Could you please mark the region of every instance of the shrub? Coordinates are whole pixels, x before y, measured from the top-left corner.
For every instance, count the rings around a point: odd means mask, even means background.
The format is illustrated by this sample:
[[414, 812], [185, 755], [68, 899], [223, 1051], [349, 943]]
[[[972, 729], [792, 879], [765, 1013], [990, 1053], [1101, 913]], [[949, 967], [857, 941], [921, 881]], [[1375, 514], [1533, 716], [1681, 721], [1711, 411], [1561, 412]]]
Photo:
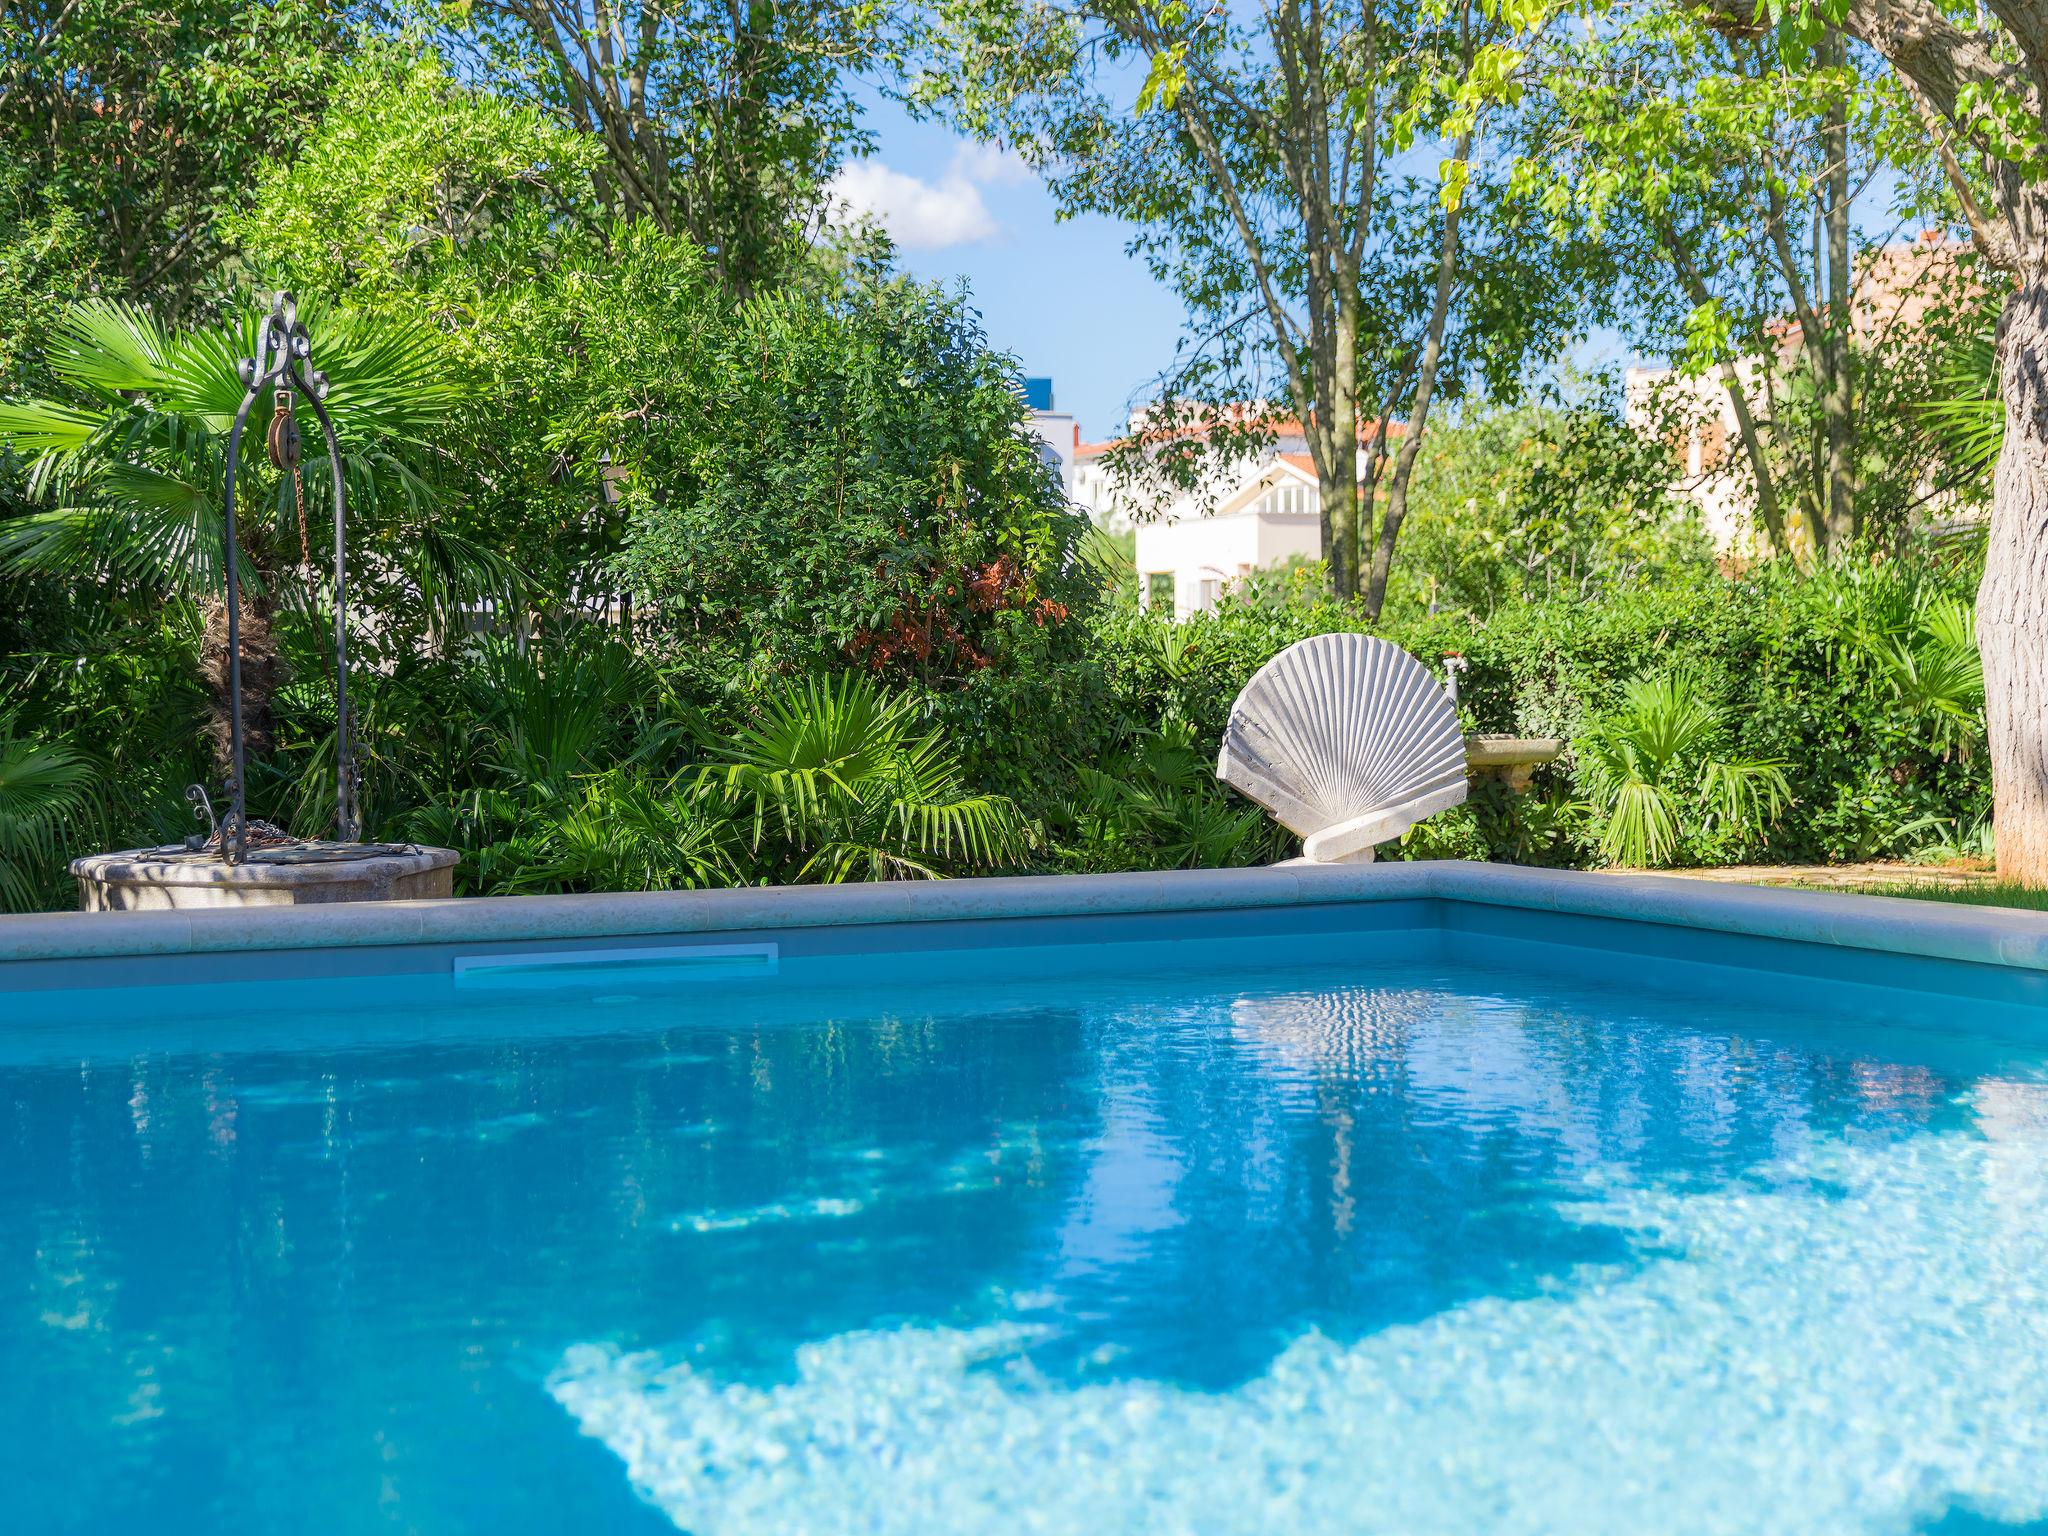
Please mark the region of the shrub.
[[891, 684], [947, 693], [969, 687], [983, 671], [1017, 672], [1038, 664], [1047, 631], [1059, 632], [1093, 588], [1077, 557], [1088, 523], [1065, 500], [1024, 429], [1024, 407], [1008, 362], [989, 351], [965, 306], [930, 289], [891, 283], [832, 297], [792, 290], [743, 306], [709, 341], [694, 399], [626, 445], [620, 485], [630, 524], [617, 570], [654, 612], [661, 635], [724, 670], [762, 675], [856, 666]]
[[[1955, 651], [1968, 637], [1952, 606], [1967, 596], [1974, 573], [1933, 562], [1850, 563], [1805, 573], [1775, 561], [1734, 580], [1715, 576], [1679, 586], [1634, 588], [1601, 602], [1509, 603], [1483, 622], [1444, 613], [1385, 625], [1379, 630], [1433, 666], [1446, 651], [1462, 652], [1461, 711], [1469, 730], [1576, 740], [1623, 707], [1626, 686], [1646, 672], [1679, 671], [1700, 703], [1726, 717], [1722, 758], [1783, 763], [1792, 803], [1773, 825], [1765, 818], [1688, 836], [1673, 855], [1685, 861], [1846, 861], [1912, 852], [1934, 822], [1968, 827], [1989, 805], [1989, 775], [1981, 752], [1972, 751], [1969, 667]], [[1233, 699], [1259, 665], [1284, 646], [1311, 634], [1367, 628], [1354, 609], [1313, 599], [1279, 607], [1229, 603], [1177, 626], [1122, 603], [1093, 627], [1093, 645], [1114, 718], [1187, 720], [1197, 742], [1217, 741]], [[1584, 763], [1569, 752], [1554, 775], [1504, 806], [1485, 796], [1416, 830], [1404, 851], [1432, 856], [1530, 857], [1549, 862], [1586, 861], [1597, 853], [1567, 807], [1591, 799]]]
[[1581, 780], [1588, 792], [1599, 852], [1609, 863], [1652, 868], [1670, 862], [1689, 839], [1720, 838], [1737, 843], [1773, 825], [1791, 800], [1782, 762], [1732, 758], [1715, 750], [1727, 733], [1727, 714], [1676, 673], [1638, 678], [1625, 686], [1622, 709], [1602, 719], [1574, 744]]

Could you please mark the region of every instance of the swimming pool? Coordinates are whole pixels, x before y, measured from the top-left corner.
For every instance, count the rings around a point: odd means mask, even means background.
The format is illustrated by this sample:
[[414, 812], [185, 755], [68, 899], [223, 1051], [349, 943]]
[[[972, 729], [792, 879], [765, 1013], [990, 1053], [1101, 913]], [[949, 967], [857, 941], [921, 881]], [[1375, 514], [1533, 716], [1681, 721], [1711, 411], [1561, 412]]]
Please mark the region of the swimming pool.
[[2048, 1520], [2048, 1039], [2040, 970], [1620, 917], [1460, 900], [1395, 879], [1386, 900], [792, 929], [362, 949], [316, 976], [307, 958], [161, 973], [71, 965], [0, 997], [0, 1460], [15, 1529], [831, 1532], [1190, 1531], [1978, 1532]]

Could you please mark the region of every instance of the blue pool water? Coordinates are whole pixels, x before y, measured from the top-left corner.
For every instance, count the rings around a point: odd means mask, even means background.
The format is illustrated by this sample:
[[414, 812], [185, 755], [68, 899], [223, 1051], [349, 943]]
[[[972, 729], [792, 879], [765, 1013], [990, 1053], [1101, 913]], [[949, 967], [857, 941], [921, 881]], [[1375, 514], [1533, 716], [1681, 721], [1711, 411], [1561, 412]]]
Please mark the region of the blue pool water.
[[1096, 944], [1006, 962], [874, 960], [723, 980], [627, 967], [558, 988], [364, 980], [0, 999], [0, 1525], [11, 1531], [828, 1532], [2015, 1532], [2048, 1518], [2048, 1062], [2041, 1012], [1717, 971], [1665, 976], [1635, 959], [1553, 966], [1532, 946], [1491, 967], [1414, 940], [1331, 937], [1299, 945], [1209, 943], [1173, 958]]

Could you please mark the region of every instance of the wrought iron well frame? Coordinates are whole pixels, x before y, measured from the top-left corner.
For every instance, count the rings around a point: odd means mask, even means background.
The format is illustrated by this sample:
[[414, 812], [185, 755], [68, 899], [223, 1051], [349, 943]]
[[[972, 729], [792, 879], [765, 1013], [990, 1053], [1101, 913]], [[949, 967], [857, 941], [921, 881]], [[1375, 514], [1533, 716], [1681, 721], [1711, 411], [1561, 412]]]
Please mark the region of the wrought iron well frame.
[[334, 644], [336, 690], [337, 837], [351, 843], [360, 837], [360, 817], [352, 749], [348, 693], [346, 526], [345, 469], [332, 419], [324, 404], [330, 386], [325, 374], [311, 366], [312, 341], [291, 293], [279, 292], [259, 327], [253, 356], [239, 360], [236, 370], [245, 390], [230, 431], [227, 448], [223, 538], [225, 558], [231, 766], [228, 813], [218, 829], [219, 854], [224, 863], [241, 863], [247, 855], [246, 755], [242, 692], [240, 625], [240, 548], [237, 535], [236, 500], [241, 443], [253, 405], [266, 389], [293, 391], [311, 407], [324, 436], [332, 479]]

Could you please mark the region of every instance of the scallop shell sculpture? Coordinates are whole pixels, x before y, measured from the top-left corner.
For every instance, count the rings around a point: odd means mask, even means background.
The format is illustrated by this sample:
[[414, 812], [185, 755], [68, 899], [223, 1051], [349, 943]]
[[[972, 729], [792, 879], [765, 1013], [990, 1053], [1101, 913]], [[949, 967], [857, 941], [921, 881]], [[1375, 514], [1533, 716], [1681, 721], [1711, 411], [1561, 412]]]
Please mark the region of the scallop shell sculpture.
[[1218, 775], [1303, 838], [1306, 862], [1370, 861], [1374, 844], [1392, 840], [1420, 820], [1466, 799], [1466, 749], [1453, 701], [1418, 660], [1391, 642], [1357, 634], [1329, 634], [1301, 641], [1280, 652], [1253, 676], [1232, 707], [1219, 757]]

